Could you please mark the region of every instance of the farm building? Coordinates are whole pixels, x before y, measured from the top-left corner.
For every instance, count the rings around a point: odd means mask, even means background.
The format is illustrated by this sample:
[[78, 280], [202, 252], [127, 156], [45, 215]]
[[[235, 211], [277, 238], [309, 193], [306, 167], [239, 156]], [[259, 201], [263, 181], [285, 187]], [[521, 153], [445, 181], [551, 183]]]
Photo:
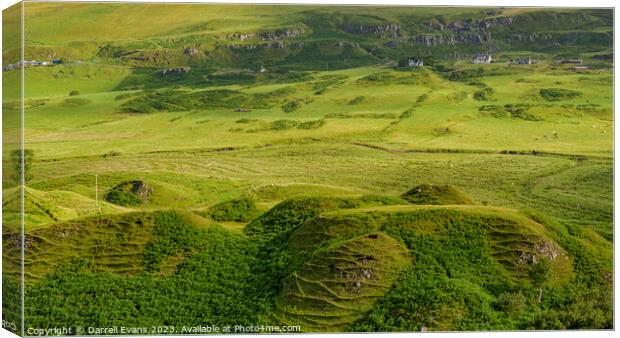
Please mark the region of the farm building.
[[492, 56], [489, 54], [478, 54], [474, 56], [472, 60], [472, 63], [477, 64], [488, 64], [492, 62]]
[[410, 58], [409, 60], [408, 58], [408, 66], [413, 67], [422, 67], [424, 64], [422, 59], [414, 59]]

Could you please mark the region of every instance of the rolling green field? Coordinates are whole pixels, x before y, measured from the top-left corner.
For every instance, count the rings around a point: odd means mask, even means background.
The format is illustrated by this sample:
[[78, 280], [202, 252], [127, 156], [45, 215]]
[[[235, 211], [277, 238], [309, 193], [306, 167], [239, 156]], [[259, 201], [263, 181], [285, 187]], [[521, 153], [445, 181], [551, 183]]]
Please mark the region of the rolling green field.
[[[5, 319], [18, 322], [19, 300], [5, 296], [19, 294], [21, 203], [24, 199], [25, 327], [166, 327], [166, 333], [191, 333], [182, 329], [196, 325], [299, 326], [300, 332], [440, 331], [613, 328], [613, 86], [612, 11], [520, 8], [437, 8], [25, 3], [25, 59], [59, 61], [58, 65], [25, 67], [24, 196], [19, 181], [20, 88], [21, 69], [3, 70], [3, 282]], [[15, 8], [3, 12], [5, 66], [19, 55], [19, 39], [6, 32], [20, 21]], [[472, 54], [491, 52], [496, 63], [471, 64]], [[577, 72], [574, 64], [554, 62], [579, 57], [589, 69]], [[525, 55], [535, 58], [535, 64], [507, 62]], [[424, 67], [405, 66], [411, 57], [424, 59]]]

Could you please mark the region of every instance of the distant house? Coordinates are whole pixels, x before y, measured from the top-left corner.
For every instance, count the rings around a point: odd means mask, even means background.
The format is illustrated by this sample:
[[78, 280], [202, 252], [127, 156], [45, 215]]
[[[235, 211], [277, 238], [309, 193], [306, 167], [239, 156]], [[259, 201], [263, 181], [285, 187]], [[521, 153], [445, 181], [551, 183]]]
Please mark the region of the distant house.
[[525, 57], [516, 59], [515, 63], [518, 64], [533, 64], [534, 62], [532, 58], [528, 56], [529, 57]]
[[575, 72], [579, 73], [588, 71], [589, 67], [585, 66], [577, 66], [574, 68]]
[[489, 54], [478, 54], [474, 56], [472, 60], [472, 63], [477, 64], [488, 64], [492, 62], [492, 56]]
[[421, 59], [414, 59], [410, 58], [409, 60], [408, 58], [408, 66], [411, 67], [420, 67], [424, 66], [423, 60]]

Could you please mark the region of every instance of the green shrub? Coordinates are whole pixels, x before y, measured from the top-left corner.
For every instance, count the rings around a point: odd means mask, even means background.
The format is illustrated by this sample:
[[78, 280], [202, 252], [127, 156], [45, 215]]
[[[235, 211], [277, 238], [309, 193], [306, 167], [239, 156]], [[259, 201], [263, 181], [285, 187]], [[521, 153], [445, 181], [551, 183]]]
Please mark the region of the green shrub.
[[80, 95], [80, 92], [76, 90], [74, 90], [70, 92], [69, 95], [70, 96], [75, 96]]
[[283, 119], [279, 120], [277, 120], [273, 121], [270, 125], [270, 129], [273, 130], [285, 130], [293, 128], [297, 126], [298, 122], [293, 120]]
[[315, 120], [303, 122], [297, 125], [297, 128], [300, 129], [306, 129], [308, 130], [313, 129], [317, 129], [324, 125], [325, 123], [326, 122], [322, 119], [318, 119], [320, 120]]
[[449, 73], [448, 74], [447, 78], [451, 81], [465, 82], [469, 82], [479, 78], [484, 75], [484, 69], [482, 67], [474, 69], [454, 70]]
[[426, 101], [429, 97], [428, 93], [426, 93], [421, 95], [416, 99], [416, 103], [419, 104], [420, 104]]
[[485, 88], [475, 92], [474, 95], [474, 99], [478, 100], [479, 101], [489, 101], [493, 100], [493, 96], [495, 93], [494, 89], [489, 87], [485, 87]]
[[123, 206], [135, 206], [143, 204], [147, 201], [151, 193], [151, 188], [143, 182], [138, 180], [128, 181], [120, 183], [111, 188], [108, 192], [105, 193], [104, 198], [108, 202]]
[[342, 201], [338, 199], [328, 198], [294, 198], [282, 202], [278, 204], [246, 226], [243, 231], [251, 235], [261, 235], [274, 236], [286, 231], [290, 230], [298, 226], [305, 221], [316, 216], [323, 211], [336, 209], [341, 205]]
[[508, 292], [502, 292], [497, 298], [497, 305], [500, 310], [504, 312], [509, 316], [513, 317], [518, 315], [523, 312], [523, 311], [527, 305], [527, 298], [520, 292], [514, 292], [516, 293]]
[[541, 97], [548, 101], [557, 101], [566, 100], [581, 96], [582, 94], [581, 92], [577, 91], [559, 88], [544, 88], [539, 91]]
[[282, 105], [282, 110], [287, 113], [289, 113], [301, 107], [301, 102], [297, 100], [291, 100]]
[[248, 222], [256, 215], [257, 211], [254, 201], [248, 198], [242, 198], [223, 202], [210, 207], [208, 212], [211, 217], [216, 221], [243, 222]]

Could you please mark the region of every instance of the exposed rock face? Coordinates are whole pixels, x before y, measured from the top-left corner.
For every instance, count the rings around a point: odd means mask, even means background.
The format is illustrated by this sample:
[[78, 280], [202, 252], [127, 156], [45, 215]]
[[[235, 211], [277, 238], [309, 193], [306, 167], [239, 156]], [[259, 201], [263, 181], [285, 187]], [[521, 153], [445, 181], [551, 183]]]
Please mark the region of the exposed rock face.
[[278, 30], [270, 32], [260, 32], [258, 35], [261, 40], [276, 40], [292, 38], [302, 35], [306, 31], [302, 28], [293, 28], [295, 29]]
[[547, 24], [559, 26], [571, 25], [573, 27], [587, 21], [583, 15], [537, 13], [512, 16], [503, 16], [479, 19], [471, 19], [459, 20], [447, 23], [443, 22], [431, 21], [424, 24], [429, 33], [411, 35], [411, 44], [430, 47], [439, 46], [452, 46], [457, 44], [478, 45], [489, 44], [500, 41], [509, 44], [526, 44], [534, 42], [552, 42], [562, 44], [573, 44], [582, 40], [586, 41], [594, 39], [605, 39], [605, 36], [594, 36], [590, 33], [586, 33], [578, 31], [570, 32], [541, 32], [535, 28], [537, 22], [543, 21]]
[[397, 38], [402, 36], [401, 31], [401, 25], [394, 23], [384, 23], [386, 24], [372, 25], [355, 25], [343, 27], [347, 32], [355, 34], [374, 35], [383, 38], [389, 37], [392, 38]]
[[301, 28], [289, 28], [291, 29], [286, 29], [271, 31], [260, 32], [254, 33], [255, 32], [237, 33], [229, 34], [223, 37], [224, 39], [233, 40], [245, 41], [254, 39], [258, 39], [264, 41], [272, 41], [293, 38], [305, 34], [305, 29]]
[[416, 35], [411, 38], [412, 43], [425, 46], [432, 47], [442, 45], [448, 45], [450, 46], [458, 44], [480, 44], [492, 41], [491, 40], [491, 33], [489, 32], [480, 34], [476, 33], [452, 34], [428, 34]]
[[553, 243], [547, 242], [541, 241], [543, 242], [528, 243], [524, 246], [530, 250], [519, 252], [517, 259], [517, 263], [521, 265], [534, 264], [538, 262], [541, 258], [545, 258], [551, 260], [561, 257], [564, 259], [567, 259], [566, 255]]
[[188, 47], [184, 49], [184, 54], [188, 56], [192, 56], [199, 55], [201, 53], [198, 49], [189, 47]]
[[[178, 67], [174, 68], [170, 68], [162, 70], [161, 73], [164, 75], [177, 74], [181, 74], [189, 72], [192, 69], [189, 67]], [[141, 185], [137, 191], [142, 191], [141, 189], [143, 188], [140, 188], [145, 186], [140, 182]]]

